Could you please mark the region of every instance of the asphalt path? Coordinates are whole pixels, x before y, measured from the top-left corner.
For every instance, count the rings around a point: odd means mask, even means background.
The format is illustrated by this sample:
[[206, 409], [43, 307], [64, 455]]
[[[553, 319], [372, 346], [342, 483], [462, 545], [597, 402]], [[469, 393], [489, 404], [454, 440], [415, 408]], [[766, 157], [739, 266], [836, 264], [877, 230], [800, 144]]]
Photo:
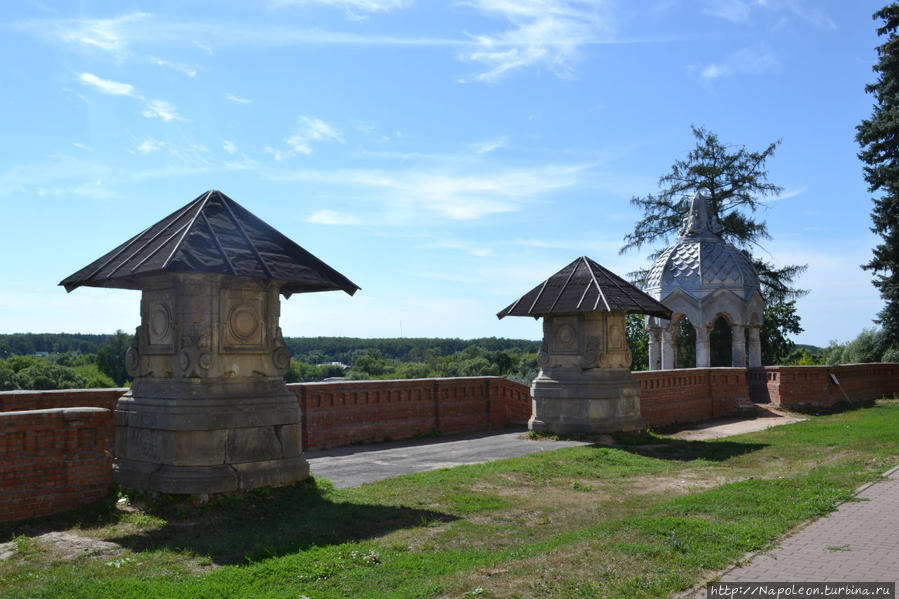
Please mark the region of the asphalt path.
[[586, 445], [590, 443], [577, 441], [532, 440], [525, 438], [526, 429], [513, 430], [506, 429], [499, 432], [486, 432], [455, 435], [450, 437], [403, 441], [354, 446], [304, 452], [313, 475], [328, 479], [338, 488], [346, 488], [400, 475], [468, 464], [474, 464], [568, 447]]

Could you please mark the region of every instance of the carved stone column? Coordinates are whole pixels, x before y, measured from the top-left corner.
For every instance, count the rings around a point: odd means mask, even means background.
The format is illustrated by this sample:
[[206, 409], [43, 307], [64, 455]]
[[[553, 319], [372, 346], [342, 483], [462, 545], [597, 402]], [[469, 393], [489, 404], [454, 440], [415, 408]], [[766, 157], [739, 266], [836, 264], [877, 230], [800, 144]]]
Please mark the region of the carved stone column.
[[762, 365], [761, 356], [760, 326], [751, 326], [748, 328], [749, 334], [749, 342], [748, 346], [749, 360], [749, 367], [758, 367]]
[[661, 369], [674, 369], [676, 365], [677, 329], [677, 325], [670, 323], [662, 327], [661, 338]]
[[534, 411], [528, 427], [534, 431], [561, 433], [599, 433], [640, 429], [644, 426], [639, 407], [639, 384], [629, 371], [632, 357], [625, 335], [625, 312], [596, 312], [544, 315], [544, 339], [537, 359], [542, 370], [532, 385]]
[[732, 366], [746, 368], [746, 352], [745, 331], [746, 327], [742, 325], [731, 325], [732, 333]]
[[129, 392], [119, 400], [115, 414], [117, 455], [114, 464], [115, 481], [126, 488], [167, 493], [201, 495], [288, 484], [307, 478], [309, 469], [301, 448], [300, 411], [296, 397], [287, 390], [283, 378], [289, 367], [290, 356], [278, 325], [280, 310], [278, 282], [251, 278], [195, 273], [183, 273], [142, 280], [141, 321], [126, 357], [128, 372], [135, 378]]
[[696, 332], [695, 353], [695, 368], [708, 368], [710, 365], [710, 339], [711, 325], [693, 325]]
[[648, 354], [649, 370], [657, 370], [661, 369], [661, 328], [651, 320], [648, 329], [649, 340], [648, 343]]

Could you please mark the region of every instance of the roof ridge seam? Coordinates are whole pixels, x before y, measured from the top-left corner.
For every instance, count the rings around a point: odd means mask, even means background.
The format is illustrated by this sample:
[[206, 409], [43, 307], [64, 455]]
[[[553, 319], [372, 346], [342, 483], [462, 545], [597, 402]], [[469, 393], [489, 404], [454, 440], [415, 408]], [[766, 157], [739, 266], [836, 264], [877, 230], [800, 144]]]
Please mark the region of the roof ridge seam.
[[180, 247], [199, 215], [203, 210], [213, 191], [209, 190], [201, 201], [196, 213], [187, 225], [184, 232], [160, 268], [165, 269], [175, 254], [180, 248]]

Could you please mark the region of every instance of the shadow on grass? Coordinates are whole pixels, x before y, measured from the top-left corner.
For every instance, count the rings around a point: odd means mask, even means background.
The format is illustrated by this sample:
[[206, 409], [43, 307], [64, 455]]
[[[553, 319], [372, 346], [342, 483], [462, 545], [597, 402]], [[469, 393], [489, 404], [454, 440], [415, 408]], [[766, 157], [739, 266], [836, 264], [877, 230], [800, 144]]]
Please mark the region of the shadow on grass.
[[334, 498], [330, 483], [311, 478], [291, 487], [258, 489], [239, 497], [219, 498], [206, 505], [195, 506], [181, 496], [135, 497], [134, 503], [141, 511], [126, 516], [116, 507], [114, 499], [96, 503], [65, 514], [19, 523], [15, 531], [5, 531], [11, 537], [18, 533], [33, 535], [55, 530], [66, 530], [74, 527], [93, 528], [119, 524], [123, 521], [139, 519], [142, 514], [165, 521], [156, 529], [151, 522], [144, 531], [104, 539], [136, 552], [165, 549], [208, 557], [217, 565], [249, 563], [318, 546], [334, 545], [376, 537], [395, 530], [455, 520], [454, 516], [439, 512], [405, 507], [355, 503]]
[[165, 549], [187, 551], [206, 556], [219, 565], [247, 563], [295, 552], [315, 546], [334, 545], [376, 537], [398, 529], [456, 520], [454, 516], [430, 510], [335, 501], [330, 498], [329, 482], [321, 486], [311, 478], [305, 482], [289, 487], [257, 490], [239, 498], [222, 498], [206, 506], [194, 506], [183, 503], [152, 507], [148, 511], [165, 519], [167, 523], [160, 528], [137, 534], [108, 539], [134, 551]]
[[649, 432], [642, 431], [635, 433], [617, 433], [613, 435], [616, 443], [615, 448], [627, 452], [652, 458], [681, 461], [706, 460], [716, 462], [725, 461], [732, 458], [765, 448], [768, 444], [719, 440], [711, 440], [703, 441], [674, 439], [669, 437], [659, 436]]

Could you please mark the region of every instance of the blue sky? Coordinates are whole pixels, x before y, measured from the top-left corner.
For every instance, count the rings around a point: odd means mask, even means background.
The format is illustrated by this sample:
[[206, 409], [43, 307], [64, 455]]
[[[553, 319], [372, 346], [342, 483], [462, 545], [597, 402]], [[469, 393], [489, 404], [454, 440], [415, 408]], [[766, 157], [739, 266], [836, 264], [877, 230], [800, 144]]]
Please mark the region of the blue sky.
[[882, 302], [861, 268], [877, 240], [869, 230], [871, 205], [854, 141], [855, 126], [871, 113], [872, 99], [864, 93], [879, 42], [871, 16], [883, 2], [790, 0], [600, 1], [528, 0], [266, 0], [239, 2], [25, 2], [0, 7], [0, 131], [0, 203], [3, 215], [0, 275], [0, 332], [110, 332], [138, 325], [139, 292], [81, 288], [67, 295], [57, 282], [210, 188], [219, 189], [362, 286], [354, 298], [338, 292], [294, 296], [281, 304], [284, 335], [508, 337], [540, 338], [540, 324], [530, 319], [496, 319], [495, 313], [581, 254], [623, 275], [646, 264], [645, 252], [617, 253], [639, 216], [628, 199], [656, 191], [658, 178], [694, 146], [690, 125], [706, 126], [725, 142], [755, 149], [783, 140], [769, 166], [770, 180], [785, 189], [762, 212], [772, 234], [764, 256], [777, 264], [809, 264], [798, 284], [811, 292], [797, 304], [805, 331], [795, 340], [819, 345], [851, 339], [873, 320]]

